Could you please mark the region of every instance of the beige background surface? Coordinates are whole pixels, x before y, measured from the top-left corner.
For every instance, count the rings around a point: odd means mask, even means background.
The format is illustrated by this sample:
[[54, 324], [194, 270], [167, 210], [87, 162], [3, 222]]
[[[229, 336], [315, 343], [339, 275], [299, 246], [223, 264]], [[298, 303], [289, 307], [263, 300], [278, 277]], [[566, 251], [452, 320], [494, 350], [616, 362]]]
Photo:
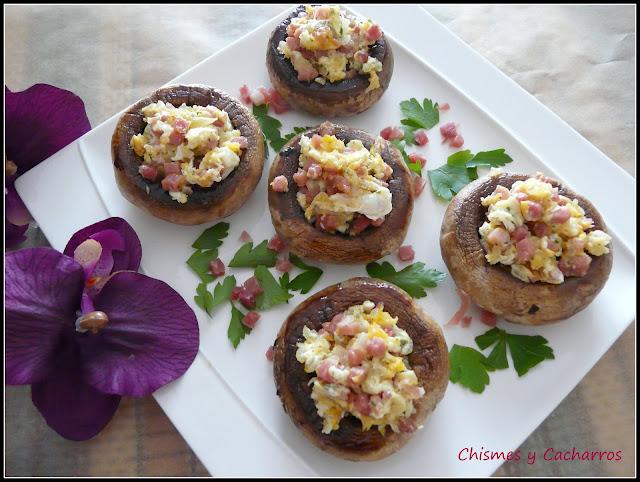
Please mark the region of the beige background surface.
[[[285, 6], [269, 5], [239, 6], [5, 6], [5, 85], [19, 91], [41, 81], [74, 91], [84, 99], [90, 120], [95, 125], [280, 12]], [[635, 41], [635, 6], [425, 6], [434, 16], [551, 109], [635, 177]], [[114, 419], [102, 433], [87, 443], [72, 443], [51, 432], [30, 402], [29, 387], [7, 387], [5, 395], [5, 475], [105, 476], [110, 475], [208, 475], [206, 471], [152, 398], [124, 401]], [[507, 463], [496, 472], [496, 476], [573, 475], [635, 475], [635, 322], [574, 390], [520, 448], [523, 452], [546, 449], [623, 450], [623, 462], [585, 462]], [[28, 245], [47, 245], [46, 240], [36, 228], [30, 228]], [[221, 437], [212, 435], [212, 444]]]

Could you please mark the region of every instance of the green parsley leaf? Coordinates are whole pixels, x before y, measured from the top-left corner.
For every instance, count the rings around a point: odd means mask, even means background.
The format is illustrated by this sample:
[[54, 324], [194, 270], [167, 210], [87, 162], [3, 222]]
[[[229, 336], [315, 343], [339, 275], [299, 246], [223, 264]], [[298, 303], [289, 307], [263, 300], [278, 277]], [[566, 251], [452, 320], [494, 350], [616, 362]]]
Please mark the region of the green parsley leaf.
[[307, 264], [294, 254], [290, 252], [289, 256], [289, 260], [297, 267], [301, 269], [305, 272], [295, 277], [292, 281], [287, 284], [287, 288], [294, 291], [300, 290], [301, 294], [305, 294], [309, 292], [320, 278], [324, 272], [321, 269]]
[[283, 288], [279, 282], [275, 279], [267, 267], [263, 265], [256, 267], [254, 274], [264, 292], [257, 296], [256, 301], [256, 308], [259, 310], [265, 310], [282, 303], [286, 302], [293, 297], [286, 288]]
[[220, 222], [204, 231], [192, 245], [193, 248], [198, 249], [212, 249], [220, 247], [222, 244], [222, 240], [228, 236], [229, 224], [225, 222]]
[[510, 156], [505, 153], [505, 148], [488, 151], [482, 151], [475, 154], [472, 159], [466, 163], [467, 168], [478, 167], [500, 167], [512, 162], [513, 160]]
[[405, 125], [406, 120], [402, 118], [401, 123], [402, 123], [401, 128], [404, 132], [403, 138], [407, 145], [417, 145], [415, 138], [415, 132], [420, 128], [410, 125]]
[[291, 139], [297, 135], [310, 129], [312, 128], [310, 127], [293, 127], [293, 131], [283, 136], [283, 138], [285, 141], [285, 143], [290, 141]]
[[235, 276], [232, 275], [225, 277], [221, 284], [219, 281], [214, 288], [213, 296], [211, 302], [210, 310], [212, 310], [224, 302], [230, 299], [231, 292], [232, 292], [236, 285], [236, 281]]
[[216, 277], [209, 272], [209, 263], [218, 257], [218, 252], [217, 247], [213, 249], [205, 250], [198, 250], [192, 254], [192, 256], [187, 260], [187, 264], [200, 278], [204, 283], [208, 283], [214, 280]]
[[482, 353], [473, 348], [454, 344], [449, 353], [449, 366], [450, 370], [449, 377], [450, 381], [454, 383], [458, 383], [476, 393], [482, 393], [491, 380], [487, 372], [496, 370]]
[[492, 366], [501, 369], [508, 368], [508, 363], [506, 353], [506, 348], [508, 347], [513, 361], [514, 367], [519, 376], [523, 376], [533, 367], [547, 359], [555, 359], [552, 348], [547, 345], [548, 341], [543, 337], [538, 335], [534, 336], [510, 334], [496, 327], [479, 336], [475, 339], [479, 348], [484, 349], [495, 344], [495, 345], [488, 359]]
[[406, 267], [400, 271], [396, 271], [390, 263], [385, 261], [380, 264], [374, 262], [367, 264], [366, 269], [369, 276], [381, 279], [387, 281], [396, 285], [403, 289], [414, 298], [426, 297], [426, 292], [424, 288], [433, 288], [447, 275], [434, 269], [426, 268], [425, 264], [421, 262], [414, 263]]
[[207, 289], [207, 284], [203, 282], [199, 284], [196, 290], [197, 295], [194, 298], [194, 300], [199, 307], [203, 310], [210, 316], [213, 302], [213, 297]]
[[250, 333], [251, 329], [242, 324], [242, 320], [244, 317], [244, 313], [236, 308], [232, 302], [231, 305], [231, 318], [228, 329], [227, 334], [228, 338], [231, 342], [235, 350], [242, 339], [244, 339], [247, 334]]
[[409, 100], [400, 102], [400, 107], [402, 114], [406, 117], [400, 122], [404, 125], [420, 128], [429, 129], [439, 123], [439, 116], [438, 103], [433, 103], [432, 99], [424, 98], [422, 106], [414, 97]]
[[258, 122], [265, 138], [276, 152], [278, 152], [286, 142], [281, 136], [280, 129], [282, 128], [282, 124], [279, 120], [268, 115], [269, 106], [266, 104], [258, 106], [253, 105], [252, 111], [254, 116]]
[[287, 272], [286, 272], [279, 278], [279, 282], [280, 286], [284, 289], [287, 289], [290, 281], [289, 273]]
[[390, 141], [401, 153], [404, 160], [410, 170], [414, 172], [420, 176], [422, 175], [421, 164], [417, 161], [415, 162], [411, 161], [408, 155], [405, 150], [405, 142], [397, 139], [393, 139], [395, 140]]
[[271, 267], [275, 266], [277, 258], [276, 252], [267, 247], [267, 240], [265, 240], [254, 248], [253, 247], [253, 242], [245, 243], [236, 253], [233, 258], [229, 263], [229, 267], [252, 267], [254, 268], [260, 265]]
[[466, 167], [458, 166], [454, 166], [446, 164], [439, 168], [427, 171], [431, 186], [435, 194], [445, 200], [449, 201], [466, 185], [473, 180], [472, 175]]
[[468, 167], [467, 163], [473, 159], [474, 157], [470, 150], [461, 150], [463, 151], [458, 151], [450, 155], [447, 160], [447, 164], [450, 166]]

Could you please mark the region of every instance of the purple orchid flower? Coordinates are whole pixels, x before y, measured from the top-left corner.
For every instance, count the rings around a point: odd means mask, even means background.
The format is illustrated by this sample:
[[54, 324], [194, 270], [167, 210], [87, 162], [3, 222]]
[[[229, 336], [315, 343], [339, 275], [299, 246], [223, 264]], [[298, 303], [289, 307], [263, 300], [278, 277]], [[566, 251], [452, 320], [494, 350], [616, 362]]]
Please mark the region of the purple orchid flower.
[[84, 104], [80, 98], [71, 92], [44, 84], [37, 84], [24, 91], [12, 93], [5, 85], [5, 239], [6, 247], [14, 247], [25, 240], [25, 233], [31, 220], [31, 216], [14, 188], [14, 183], [16, 178], [90, 130], [90, 124], [85, 111]]
[[51, 248], [29, 248], [7, 253], [5, 257], [5, 286], [6, 346], [5, 351], [6, 383], [10, 385], [31, 384], [33, 402], [50, 426], [63, 437], [73, 440], [87, 440], [101, 431], [114, 415], [122, 396], [143, 397], [180, 377], [194, 361], [199, 345], [199, 331], [195, 314], [178, 293], [165, 283], [138, 273], [142, 251], [139, 239], [132, 227], [123, 219], [113, 217], [89, 226], [74, 234], [62, 254]]

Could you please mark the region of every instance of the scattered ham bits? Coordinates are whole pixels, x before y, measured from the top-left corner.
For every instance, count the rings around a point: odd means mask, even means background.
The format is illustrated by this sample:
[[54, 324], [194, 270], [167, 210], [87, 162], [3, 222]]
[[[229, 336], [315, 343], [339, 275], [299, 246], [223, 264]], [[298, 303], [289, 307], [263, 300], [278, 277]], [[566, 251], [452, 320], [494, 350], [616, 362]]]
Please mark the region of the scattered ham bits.
[[272, 250], [278, 252], [276, 253], [280, 253], [285, 247], [284, 241], [276, 234], [268, 241], [267, 247]]
[[242, 321], [242, 324], [250, 328], [253, 328], [261, 316], [260, 314], [254, 311], [250, 311], [243, 317]]
[[481, 309], [481, 311], [480, 320], [485, 324], [489, 326], [496, 326], [497, 322], [497, 317], [495, 314], [484, 309]]
[[445, 103], [441, 104], [438, 104], [438, 110], [441, 111], [446, 111], [450, 110], [450, 106], [449, 103]]
[[252, 276], [244, 282], [242, 286], [236, 287], [233, 290], [230, 296], [231, 300], [238, 301], [244, 306], [249, 309], [255, 308], [255, 305], [257, 296], [263, 292], [263, 290], [255, 276]]
[[269, 346], [269, 347], [267, 350], [265, 355], [267, 360], [271, 362], [273, 362], [274, 358], [274, 348], [273, 346]]
[[464, 140], [462, 136], [458, 133], [456, 124], [452, 122], [443, 124], [440, 128], [440, 132], [443, 139], [443, 143], [448, 142], [451, 147], [458, 148], [464, 144]]
[[212, 275], [217, 277], [225, 274], [225, 267], [224, 263], [219, 259], [221, 258], [217, 258], [217, 259], [210, 262], [209, 265], [209, 270]]
[[404, 245], [406, 246], [401, 246], [398, 250], [398, 256], [401, 261], [411, 261], [415, 258], [415, 253], [413, 247], [410, 245]]
[[425, 157], [417, 153], [412, 153], [408, 155], [410, 161], [416, 163], [414, 162], [419, 162], [422, 168], [424, 168], [426, 164], [427, 160]]
[[249, 233], [245, 230], [243, 230], [239, 238], [239, 240], [243, 243], [251, 242], [253, 241], [252, 238]]
[[426, 182], [426, 181], [423, 177], [419, 176], [414, 176], [413, 184], [415, 197], [419, 197], [422, 192], [423, 192]]
[[469, 327], [472, 320], [472, 317], [469, 315], [462, 317], [462, 321], [461, 326], [465, 328]]
[[288, 259], [284, 258], [279, 258], [276, 263], [276, 269], [280, 272], [284, 273], [285, 272], [290, 272], [293, 267], [293, 265]]
[[456, 288], [461, 301], [461, 305], [450, 320], [444, 326], [455, 325], [459, 324], [464, 317], [469, 308], [470, 304], [470, 296], [459, 288]]
[[425, 131], [424, 130], [420, 130], [414, 133], [414, 138], [416, 142], [419, 146], [423, 146], [427, 144], [429, 141], [428, 137]]
[[251, 91], [245, 83], [240, 89], [240, 94], [242, 101], [246, 104], [250, 105], [252, 104], [257, 106], [267, 104], [277, 114], [281, 114], [286, 112], [291, 109], [288, 104], [283, 100], [274, 88], [267, 88], [263, 86], [258, 87], [256, 90]]
[[393, 126], [389, 126], [380, 131], [380, 136], [384, 139], [389, 141], [397, 139], [403, 139], [404, 135], [403, 131], [397, 127]]
[[288, 192], [288, 182], [287, 178], [283, 175], [281, 175], [274, 178], [274, 180], [270, 183], [271, 187], [274, 192]]

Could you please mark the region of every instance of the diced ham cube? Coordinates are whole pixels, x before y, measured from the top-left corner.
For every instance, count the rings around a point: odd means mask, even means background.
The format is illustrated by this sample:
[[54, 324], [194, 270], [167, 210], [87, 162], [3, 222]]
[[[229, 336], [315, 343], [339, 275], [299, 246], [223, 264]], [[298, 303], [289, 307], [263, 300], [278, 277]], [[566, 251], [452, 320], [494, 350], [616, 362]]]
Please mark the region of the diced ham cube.
[[510, 193], [509, 189], [503, 186], [499, 185], [495, 189], [494, 193], [496, 193], [500, 195], [501, 199], [505, 200], [509, 198], [510, 194]]
[[517, 242], [529, 236], [529, 232], [528, 228], [524, 225], [517, 227], [515, 231], [512, 234], [513, 239]]
[[275, 177], [273, 181], [270, 183], [271, 187], [274, 192], [288, 192], [288, 182], [287, 178], [283, 175], [282, 175]]
[[438, 104], [438, 110], [441, 111], [446, 111], [450, 110], [450, 106], [449, 103], [445, 103], [441, 104]]
[[407, 419], [401, 419], [398, 423], [398, 427], [401, 432], [404, 433], [413, 433], [417, 430], [415, 424]]
[[248, 142], [247, 138], [243, 136], [239, 136], [232, 139], [231, 138], [231, 142], [237, 142], [240, 146], [241, 149], [246, 149], [248, 146]]
[[459, 134], [458, 134], [451, 140], [450, 145], [451, 147], [458, 148], [463, 146], [464, 145], [464, 141], [463, 137]]
[[379, 25], [375, 24], [368, 28], [365, 35], [368, 42], [374, 42], [378, 40], [382, 35], [382, 31]]
[[583, 253], [583, 254], [569, 258], [561, 258], [558, 263], [558, 267], [563, 274], [568, 277], [570, 276], [581, 277], [586, 274], [591, 263], [592, 259], [589, 255]]
[[311, 146], [317, 149], [320, 148], [322, 141], [322, 136], [318, 135], [319, 134], [314, 134], [311, 139], [310, 142]]
[[256, 300], [256, 295], [252, 294], [247, 289], [242, 288], [239, 293], [238, 298], [242, 305], [249, 309], [255, 308]]
[[336, 230], [338, 226], [338, 220], [336, 216], [330, 214], [326, 214], [318, 217], [317, 226], [321, 229], [328, 232], [332, 232]]
[[401, 246], [398, 250], [398, 258], [402, 261], [411, 261], [413, 260], [415, 256], [415, 252], [412, 246], [410, 245], [404, 245], [406, 246]]
[[252, 328], [254, 327], [261, 316], [260, 314], [254, 311], [249, 311], [243, 318], [241, 321], [243, 325], [247, 326], [248, 328]]
[[548, 236], [552, 231], [551, 227], [545, 223], [541, 222], [539, 222], [534, 224], [533, 229], [534, 234], [539, 237]]
[[219, 259], [221, 258], [217, 258], [209, 263], [209, 272], [214, 276], [221, 276], [225, 274], [225, 267], [224, 263]]
[[258, 295], [264, 292], [259, 282], [255, 276], [253, 276], [249, 278], [243, 283], [243, 288], [249, 292], [250, 293], [257, 296]]
[[270, 346], [267, 350], [265, 355], [267, 360], [271, 362], [274, 360], [274, 347], [272, 346]]
[[361, 393], [356, 395], [354, 406], [357, 411], [365, 415], [369, 415], [371, 411], [370, 400], [369, 394]]
[[189, 127], [190, 123], [190, 121], [181, 118], [177, 118], [175, 121], [174, 126], [174, 130], [182, 134], [186, 133]]
[[551, 215], [550, 222], [554, 224], [561, 224], [569, 220], [571, 216], [569, 208], [565, 206], [560, 206], [553, 211]]
[[313, 163], [307, 168], [306, 174], [309, 179], [319, 179], [322, 175], [322, 168], [319, 164]]
[[414, 176], [414, 181], [413, 186], [414, 192], [414, 196], [417, 197], [422, 193], [426, 184], [426, 180], [423, 177], [419, 176]]
[[368, 354], [373, 357], [379, 357], [383, 356], [386, 352], [387, 348], [385, 343], [382, 339], [377, 337], [373, 337], [367, 341], [366, 345], [366, 349]]
[[443, 124], [440, 128], [440, 131], [441, 135], [445, 140], [452, 139], [453, 139], [458, 135], [457, 130], [456, 124], [452, 122], [451, 122]]
[[284, 101], [280, 95], [274, 88], [268, 89], [269, 97], [268, 101], [270, 106], [276, 114], [281, 114], [286, 112], [290, 110], [290, 106]]
[[487, 236], [487, 240], [490, 244], [502, 246], [506, 244], [510, 240], [510, 236], [508, 231], [503, 228], [497, 227], [490, 232]]
[[279, 258], [276, 263], [276, 269], [280, 272], [284, 273], [285, 272], [290, 272], [293, 267], [293, 265], [288, 259], [284, 258]]
[[268, 242], [267, 247], [270, 249], [279, 253], [280, 252], [285, 248], [285, 244], [283, 240], [276, 233]]
[[350, 366], [354, 367], [360, 365], [365, 358], [366, 354], [363, 350], [359, 349], [349, 349], [347, 353], [348, 361]]
[[290, 50], [299, 50], [300, 48], [300, 43], [299, 38], [294, 37], [292, 36], [288, 36], [285, 40], [286, 43]]
[[414, 133], [414, 138], [416, 142], [419, 146], [423, 146], [427, 144], [429, 141], [428, 137], [425, 131], [424, 130], [420, 130]]
[[297, 186], [300, 187], [304, 187], [306, 184], [308, 179], [307, 177], [307, 173], [304, 171], [300, 169], [299, 171], [294, 174], [293, 175], [293, 179]]
[[382, 180], [387, 180], [392, 176], [393, 172], [393, 168], [387, 164], [385, 162], [383, 176]]
[[169, 142], [173, 145], [179, 145], [183, 142], [184, 138], [184, 134], [174, 129], [169, 136]]
[[170, 174], [181, 174], [181, 171], [180, 164], [176, 162], [172, 162], [170, 163], [164, 163], [163, 167], [164, 169], [165, 176], [169, 175]]
[[329, 369], [335, 365], [335, 359], [329, 358], [322, 361], [318, 367], [316, 371], [319, 379], [328, 383], [332, 383], [334, 380], [330, 373]]
[[350, 194], [352, 189], [351, 186], [345, 177], [340, 175], [331, 175], [327, 180], [328, 185], [334, 190], [341, 193]]
[[528, 194], [521, 192], [517, 192], [515, 195], [515, 197], [518, 202], [522, 202], [528, 200]]
[[380, 136], [384, 139], [389, 141], [397, 139], [402, 139], [404, 136], [404, 132], [397, 127], [393, 126], [389, 126], [380, 131]]
[[[519, 263], [527, 261], [532, 257], [535, 251], [535, 246], [530, 238], [524, 238], [516, 243], [516, 258]], [[495, 229], [500, 229], [499, 227]]]
[[354, 54], [354, 59], [355, 61], [363, 64], [366, 63], [369, 57], [368, 52], [364, 50], [360, 50]]
[[360, 322], [351, 318], [342, 318], [336, 325], [335, 333], [342, 335], [353, 336], [363, 331], [363, 328]]
[[239, 240], [243, 243], [252, 242], [252, 238], [249, 233], [245, 230], [243, 230], [239, 238]]
[[480, 320], [485, 324], [489, 326], [495, 326], [497, 323], [497, 316], [493, 313], [484, 309], [481, 309], [481, 311]]
[[349, 371], [349, 377], [348, 381], [352, 384], [356, 386], [363, 382], [366, 374], [366, 369], [360, 366], [352, 366]]
[[156, 180], [158, 173], [157, 169], [154, 167], [146, 164], [142, 164], [139, 168], [139, 172], [143, 178], [144, 178], [152, 182]]
[[242, 101], [246, 104], [251, 104], [250, 90], [246, 84], [244, 84], [240, 89], [240, 96]]
[[408, 156], [409, 158], [412, 163], [419, 162], [422, 168], [426, 167], [425, 166], [427, 161], [425, 157], [417, 153], [412, 153]]
[[186, 179], [184, 176], [176, 174], [170, 174], [164, 178], [161, 182], [162, 188], [166, 191], [181, 191], [183, 187], [184, 187], [186, 183]]
[[351, 224], [351, 232], [353, 235], [357, 235], [364, 231], [371, 223], [371, 220], [366, 216], [359, 214]]
[[461, 325], [464, 329], [465, 328], [469, 327], [472, 320], [472, 316], [468, 315], [462, 318], [462, 322]]
[[543, 214], [543, 208], [541, 204], [536, 202], [531, 201], [527, 201], [526, 207], [523, 218], [527, 221], [537, 221], [541, 219]]

